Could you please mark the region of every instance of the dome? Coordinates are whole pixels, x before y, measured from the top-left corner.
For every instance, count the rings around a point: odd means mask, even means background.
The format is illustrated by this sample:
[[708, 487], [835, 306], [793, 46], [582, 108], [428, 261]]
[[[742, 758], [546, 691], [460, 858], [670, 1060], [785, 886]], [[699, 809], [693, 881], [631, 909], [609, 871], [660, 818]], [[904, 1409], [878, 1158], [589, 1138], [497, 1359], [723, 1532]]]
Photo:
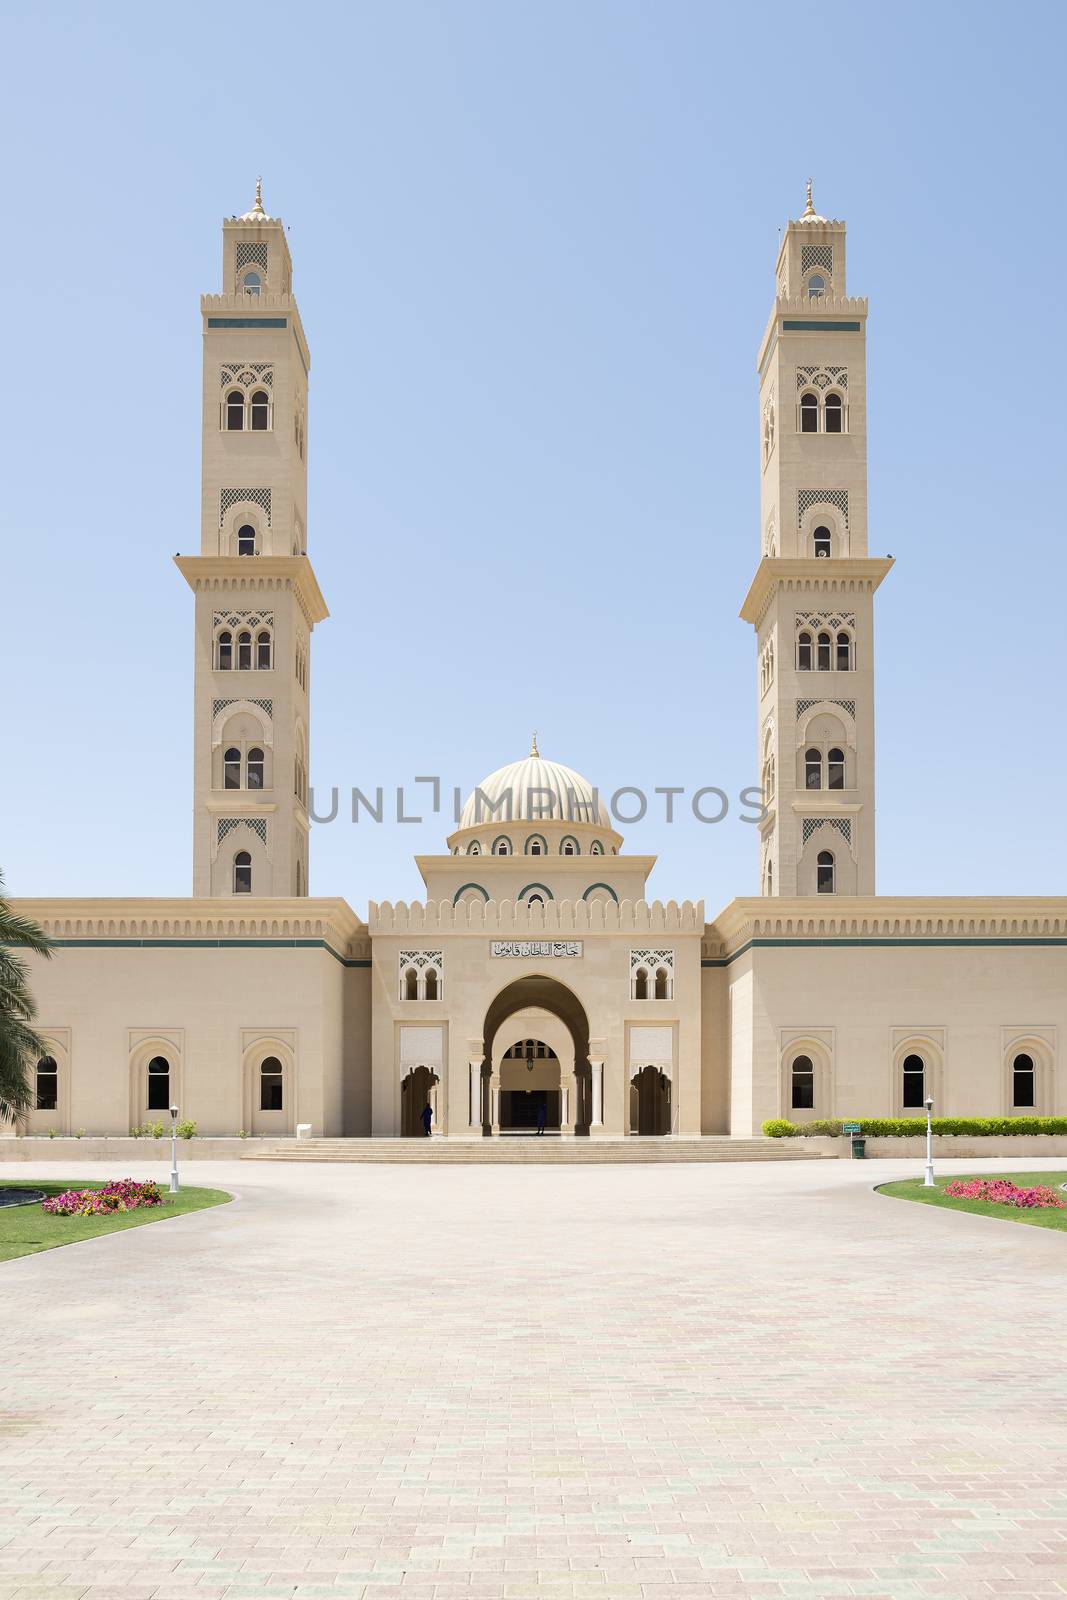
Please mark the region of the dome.
[[535, 740], [530, 756], [505, 766], [486, 777], [466, 801], [458, 824], [461, 829], [518, 821], [540, 824], [555, 822], [593, 825], [610, 830], [612, 826], [603, 803], [588, 780], [568, 767], [540, 757]]

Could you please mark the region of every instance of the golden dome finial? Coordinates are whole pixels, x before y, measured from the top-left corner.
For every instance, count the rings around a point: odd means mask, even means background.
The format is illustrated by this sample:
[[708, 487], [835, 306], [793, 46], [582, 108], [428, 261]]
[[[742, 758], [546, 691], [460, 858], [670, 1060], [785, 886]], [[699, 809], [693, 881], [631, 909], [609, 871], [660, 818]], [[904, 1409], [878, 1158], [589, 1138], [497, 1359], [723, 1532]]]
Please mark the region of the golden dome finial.
[[806, 217], [815, 215], [813, 200], [813, 180], [809, 178], [806, 185], [806, 206], [803, 215]]
[[534, 730], [531, 743], [530, 758], [535, 759], [540, 759], [538, 746], [536, 730]]
[[[261, 176], [257, 176], [256, 184], [255, 199], [253, 210], [256, 213], [265, 215], [262, 203], [262, 181]], [[810, 202], [810, 183], [809, 185], [809, 204]]]

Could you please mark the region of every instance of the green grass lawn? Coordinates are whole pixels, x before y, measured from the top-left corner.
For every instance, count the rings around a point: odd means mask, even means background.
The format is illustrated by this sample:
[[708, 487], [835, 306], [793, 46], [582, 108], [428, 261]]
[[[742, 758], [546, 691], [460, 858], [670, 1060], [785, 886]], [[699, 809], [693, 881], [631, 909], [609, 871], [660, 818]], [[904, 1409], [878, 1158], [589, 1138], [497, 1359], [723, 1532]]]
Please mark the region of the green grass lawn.
[[983, 1201], [946, 1197], [944, 1187], [952, 1181], [968, 1182], [973, 1177], [1006, 1177], [1018, 1187], [1047, 1186], [1058, 1192], [1060, 1185], [1067, 1181], [1067, 1171], [1000, 1174], [972, 1174], [961, 1177], [936, 1178], [934, 1189], [923, 1188], [922, 1179], [911, 1179], [879, 1185], [877, 1192], [946, 1209], [966, 1212], [1027, 1225], [1067, 1231], [1067, 1192], [1060, 1195], [1065, 1203], [1064, 1209], [1025, 1209]]
[[[183, 1188], [176, 1197], [165, 1192], [169, 1174], [161, 1184], [164, 1194], [164, 1205], [97, 1217], [71, 1217], [51, 1216], [43, 1211], [40, 1203], [0, 1208], [0, 1262], [110, 1233], [157, 1222], [230, 1201], [234, 1197], [225, 1191], [203, 1188]], [[78, 1179], [61, 1182], [26, 1180], [4, 1181], [2, 1187], [21, 1189], [50, 1196], [71, 1189], [99, 1189], [103, 1182]]]

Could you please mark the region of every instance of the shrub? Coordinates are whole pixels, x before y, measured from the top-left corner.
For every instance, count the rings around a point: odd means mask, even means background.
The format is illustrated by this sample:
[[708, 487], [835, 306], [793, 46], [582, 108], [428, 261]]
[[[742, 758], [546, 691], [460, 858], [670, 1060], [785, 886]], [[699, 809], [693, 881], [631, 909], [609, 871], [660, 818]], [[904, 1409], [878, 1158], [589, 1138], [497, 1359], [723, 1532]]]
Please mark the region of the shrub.
[[239, 1129], [236, 1136], [240, 1139], [247, 1139], [249, 1135], [248, 1131], [243, 1129]]
[[81, 1139], [87, 1131], [83, 1128], [75, 1130], [74, 1138]]
[[164, 1120], [158, 1119], [145, 1126], [145, 1134], [155, 1139], [159, 1139], [163, 1137], [165, 1129]]
[[190, 1140], [196, 1137], [197, 1133], [197, 1124], [195, 1120], [189, 1119], [182, 1119], [177, 1122], [177, 1135], [184, 1140]]
[[163, 1197], [158, 1184], [153, 1180], [140, 1181], [129, 1178], [118, 1180], [111, 1180], [98, 1190], [69, 1190], [42, 1201], [42, 1210], [47, 1214], [65, 1216], [86, 1216], [103, 1215], [162, 1205]]
[[57, 1131], [54, 1127], [47, 1129], [47, 1135], [49, 1139], [55, 1139], [57, 1136]]
[[[932, 1118], [932, 1130], [935, 1135], [1010, 1136], [1067, 1134], [1067, 1117], [963, 1117], [959, 1118]], [[857, 1118], [862, 1135], [870, 1137], [902, 1137], [926, 1135], [926, 1118]], [[771, 1137], [797, 1136], [838, 1135], [842, 1132], [842, 1121], [826, 1120], [795, 1124], [782, 1119], [772, 1119], [763, 1123], [763, 1133]]]

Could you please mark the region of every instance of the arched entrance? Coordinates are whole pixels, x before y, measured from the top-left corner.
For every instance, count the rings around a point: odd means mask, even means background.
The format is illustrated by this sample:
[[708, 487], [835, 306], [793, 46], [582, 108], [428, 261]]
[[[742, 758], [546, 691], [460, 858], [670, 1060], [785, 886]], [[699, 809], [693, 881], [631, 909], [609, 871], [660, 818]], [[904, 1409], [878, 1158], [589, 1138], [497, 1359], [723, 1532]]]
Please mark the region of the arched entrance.
[[663, 1135], [671, 1132], [671, 1080], [665, 1072], [653, 1065], [647, 1065], [632, 1075], [630, 1089], [630, 1125], [632, 1133], [640, 1135]]
[[[490, 1138], [496, 1129], [504, 1132], [504, 1110], [511, 1117], [520, 1109], [516, 1100], [503, 1104], [503, 1093], [514, 1093], [529, 1077], [525, 1053], [527, 1040], [554, 1050], [556, 1059], [553, 1064], [549, 1055], [534, 1059], [534, 1074], [546, 1080], [536, 1086], [548, 1092], [558, 1088], [560, 1105], [556, 1126], [562, 1132], [588, 1136], [592, 1113], [592, 1085], [589, 1058], [589, 1030], [585, 1010], [575, 994], [558, 980], [544, 975], [532, 975], [510, 982], [492, 1001], [486, 1013], [483, 1031], [483, 1059], [481, 1085], [481, 1119], [483, 1135]], [[562, 1024], [557, 1045], [533, 1017], [516, 1029], [516, 1040], [507, 1040], [507, 1050], [495, 1069], [493, 1051], [500, 1029], [516, 1012], [539, 1011]], [[573, 1051], [573, 1071], [566, 1071], [563, 1044], [569, 1057]], [[521, 1046], [521, 1056], [507, 1054], [514, 1042]], [[546, 1132], [552, 1107], [546, 1100]]]
[[431, 1129], [436, 1121], [438, 1076], [430, 1067], [419, 1065], [410, 1069], [403, 1078], [401, 1084], [401, 1137], [424, 1137], [423, 1114], [424, 1108], [429, 1105], [433, 1113]]
[[551, 1045], [540, 1039], [526, 1038], [511, 1045], [504, 1053], [499, 1067], [498, 1118], [500, 1134], [559, 1134], [561, 1129], [562, 1099], [561, 1062]]

